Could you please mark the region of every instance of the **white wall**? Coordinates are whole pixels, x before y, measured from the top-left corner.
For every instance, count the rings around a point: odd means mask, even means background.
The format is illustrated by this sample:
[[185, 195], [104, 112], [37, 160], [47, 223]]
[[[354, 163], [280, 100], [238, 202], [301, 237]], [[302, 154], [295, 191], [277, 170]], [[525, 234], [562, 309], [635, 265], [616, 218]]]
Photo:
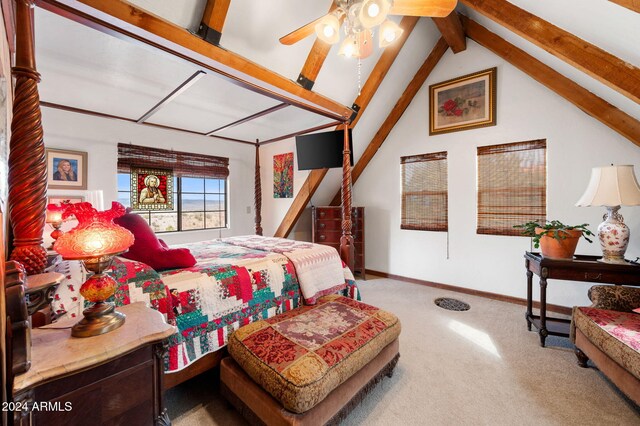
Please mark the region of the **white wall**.
[[[476, 234], [476, 147], [481, 146], [545, 138], [547, 142], [548, 173], [547, 192], [547, 218], [574, 224], [589, 222], [593, 231], [602, 220], [604, 208], [582, 208], [573, 206], [587, 186], [592, 167], [612, 164], [640, 164], [640, 149], [628, 140], [614, 132], [490, 52], [468, 40], [467, 50], [456, 55], [449, 52], [444, 56], [388, 138], [354, 187], [354, 203], [366, 207], [366, 268], [409, 277], [524, 298], [526, 294], [523, 253], [531, 248], [529, 238], [480, 235]], [[494, 66], [498, 67], [497, 82], [497, 126], [433, 136], [428, 136], [428, 85]], [[449, 196], [449, 233], [400, 230], [400, 156], [448, 150]], [[590, 285], [586, 283], [558, 282], [554, 280], [549, 283], [548, 302], [567, 306], [589, 303], [586, 294]], [[621, 212], [633, 232], [626, 258], [640, 257], [640, 208], [623, 207]], [[577, 253], [600, 254], [599, 244], [581, 240]]]
[[[111, 201], [117, 200], [117, 143], [125, 143], [228, 157], [230, 170], [228, 199], [229, 211], [229, 228], [224, 230], [190, 231], [159, 234], [169, 244], [174, 244], [216, 238], [222, 236], [253, 234], [254, 170], [254, 146], [242, 144], [181, 132], [154, 128], [116, 120], [107, 119], [43, 108], [43, 118], [44, 138], [46, 147], [84, 151], [88, 153], [88, 190], [103, 190], [105, 207], [109, 208]], [[49, 190], [49, 195], [83, 194], [83, 191], [63, 190]], [[46, 237], [51, 232], [48, 226], [45, 230]]]
[[[274, 198], [273, 183], [273, 156], [290, 152], [294, 152], [294, 197], [299, 191], [310, 171], [298, 171], [297, 156], [295, 146], [295, 138], [285, 140], [264, 145], [260, 147], [261, 184], [262, 188], [262, 219], [263, 235], [272, 237], [295, 198]], [[308, 207], [303, 213], [288, 238], [303, 241], [311, 241], [311, 217], [310, 210]]]

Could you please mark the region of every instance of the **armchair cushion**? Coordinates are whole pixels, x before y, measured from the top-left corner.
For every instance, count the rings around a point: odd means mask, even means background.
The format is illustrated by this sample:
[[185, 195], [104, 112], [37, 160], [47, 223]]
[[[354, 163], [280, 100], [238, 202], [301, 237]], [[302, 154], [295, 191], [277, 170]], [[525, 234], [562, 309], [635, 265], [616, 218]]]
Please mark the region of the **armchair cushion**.
[[600, 309], [611, 310], [626, 312], [631, 312], [635, 309], [640, 308], [640, 287], [630, 287], [607, 285], [596, 285], [589, 288], [588, 297], [593, 303], [591, 307]]
[[572, 324], [572, 335], [575, 335], [575, 328], [579, 329], [599, 350], [603, 352], [634, 376], [640, 380], [640, 316], [636, 314], [611, 310], [605, 310], [587, 307], [575, 307], [573, 311]]

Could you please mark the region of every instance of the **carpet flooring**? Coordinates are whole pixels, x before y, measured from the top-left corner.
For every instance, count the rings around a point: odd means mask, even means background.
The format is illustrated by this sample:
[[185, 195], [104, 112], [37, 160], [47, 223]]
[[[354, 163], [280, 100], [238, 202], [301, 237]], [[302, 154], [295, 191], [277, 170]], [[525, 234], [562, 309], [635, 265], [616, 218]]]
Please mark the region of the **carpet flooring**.
[[[395, 313], [401, 320], [403, 329], [400, 338], [400, 360], [392, 378], [385, 378], [344, 421], [345, 425], [592, 425], [640, 425], [640, 408], [627, 399], [595, 368], [583, 369], [577, 366], [571, 343], [565, 338], [549, 337], [545, 348], [540, 347], [537, 332], [527, 332], [523, 306], [386, 279], [372, 277], [366, 281], [359, 281], [363, 301]], [[217, 389], [215, 371], [191, 380], [167, 392], [165, 399], [174, 426], [211, 425], [245, 425], [244, 421], [224, 401]], [[442, 309], [432, 302], [439, 297], [453, 297], [470, 304], [471, 310], [459, 312]]]

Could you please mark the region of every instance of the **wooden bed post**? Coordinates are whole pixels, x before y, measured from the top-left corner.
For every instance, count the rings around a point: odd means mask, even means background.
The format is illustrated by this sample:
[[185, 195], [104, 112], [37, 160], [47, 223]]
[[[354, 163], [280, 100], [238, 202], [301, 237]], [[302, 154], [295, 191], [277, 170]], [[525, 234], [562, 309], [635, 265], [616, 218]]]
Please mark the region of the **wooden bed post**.
[[11, 127], [12, 132], [10, 144], [8, 184], [9, 184], [8, 213], [13, 232], [13, 247], [10, 258], [23, 264], [28, 274], [42, 273], [46, 265], [46, 251], [42, 246], [45, 221], [47, 181], [45, 151], [37, 85], [40, 80], [40, 75], [36, 70], [34, 44], [33, 19], [33, 0], [15, 0], [16, 8], [16, 55], [15, 66], [12, 70], [16, 80], [14, 92], [13, 117]]
[[344, 122], [344, 129], [343, 167], [342, 189], [342, 235], [340, 241], [340, 256], [347, 266], [353, 271], [355, 258], [354, 250], [354, 245], [352, 233], [352, 222], [351, 217], [352, 205], [351, 182], [350, 148], [349, 141], [349, 122]]
[[259, 142], [260, 141], [256, 140], [255, 175], [255, 181], [254, 183], [255, 187], [254, 192], [255, 201], [254, 199], [255, 219], [255, 231], [256, 235], [263, 236], [263, 230], [261, 226], [261, 205], [262, 201], [261, 182], [260, 170], [259, 147]]

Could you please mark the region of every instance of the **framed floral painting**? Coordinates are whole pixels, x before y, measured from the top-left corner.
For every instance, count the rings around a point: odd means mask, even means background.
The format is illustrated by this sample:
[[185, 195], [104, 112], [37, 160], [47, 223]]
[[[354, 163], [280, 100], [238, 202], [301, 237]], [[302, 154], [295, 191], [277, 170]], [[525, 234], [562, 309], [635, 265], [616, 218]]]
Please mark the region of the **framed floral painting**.
[[139, 168], [131, 167], [131, 208], [134, 210], [173, 210], [173, 171], [171, 170]]
[[436, 84], [430, 86], [429, 96], [430, 106], [430, 123], [429, 134], [432, 135], [481, 127], [496, 125], [496, 78], [497, 68], [489, 69], [459, 77]]

